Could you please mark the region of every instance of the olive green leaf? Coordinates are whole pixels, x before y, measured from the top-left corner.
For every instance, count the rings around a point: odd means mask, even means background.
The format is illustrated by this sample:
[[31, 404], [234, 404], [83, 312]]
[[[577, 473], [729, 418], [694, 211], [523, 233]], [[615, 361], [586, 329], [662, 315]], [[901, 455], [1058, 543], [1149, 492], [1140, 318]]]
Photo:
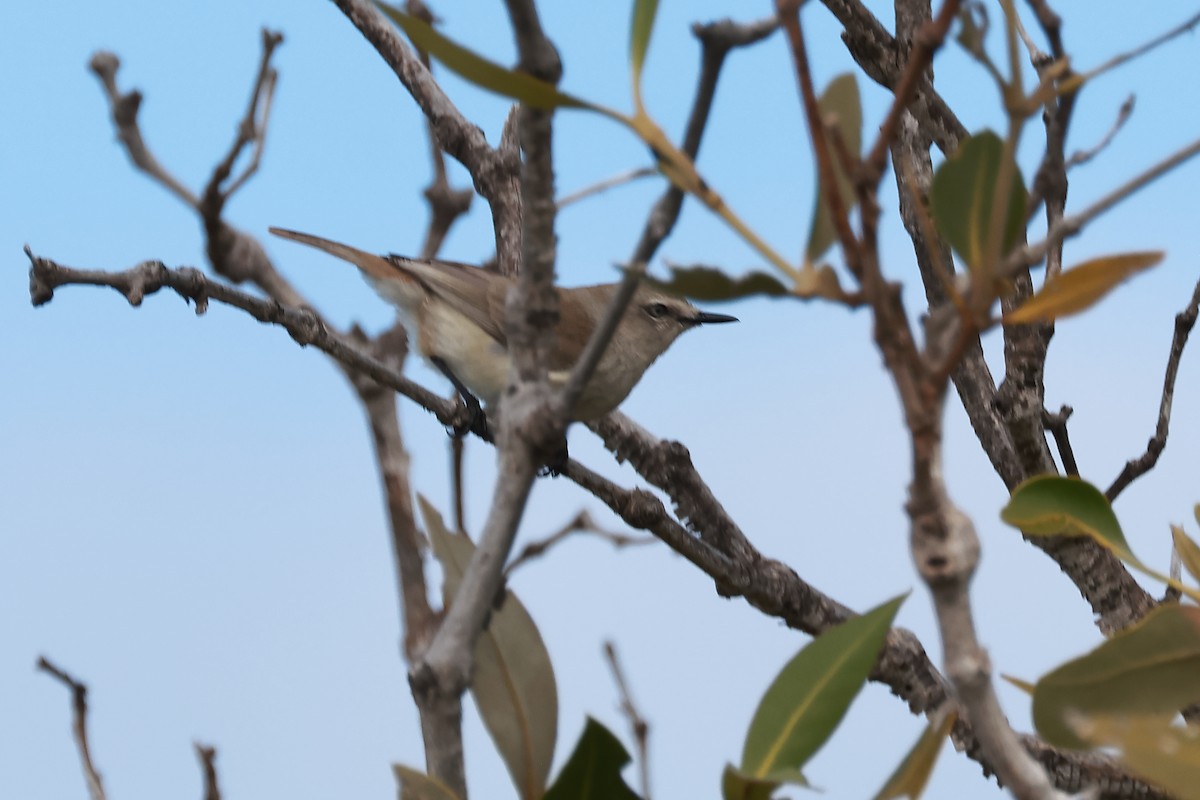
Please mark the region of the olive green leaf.
[[[821, 123], [835, 127], [848, 154], [856, 161], [860, 155], [862, 135], [862, 114], [860, 97], [854, 73], [845, 73], [835, 78], [818, 100]], [[818, 182], [813, 215], [806, 251], [806, 262], [810, 264], [820, 257], [837, 239], [837, 232], [829, 206], [827, 188]], [[827, 146], [834, 175], [834, 182], [844, 211], [848, 213], [858, 203], [852, 177], [848, 174], [841, 159], [827, 136]]]
[[1130, 549], [1108, 500], [1099, 489], [1079, 478], [1044, 475], [1026, 480], [1015, 489], [1001, 513], [1002, 520], [1030, 536], [1081, 535], [1089, 536], [1127, 562], [1141, 565]]
[[393, 764], [393, 770], [396, 777], [401, 800], [458, 800], [457, 795], [440, 781], [422, 772], [400, 764]]
[[409, 38], [415, 46], [427, 52], [453, 72], [471, 83], [535, 108], [546, 109], [565, 107], [589, 109], [612, 117], [615, 112], [560, 91], [553, 85], [527, 73], [503, 67], [485, 58], [445, 37], [424, 21], [384, 2], [376, 0], [376, 4]]
[[[973, 273], [979, 274], [985, 267], [987, 244], [992, 221], [997, 182], [1002, 172], [1005, 144], [995, 133], [986, 130], [972, 136], [959, 147], [958, 151], [938, 168], [933, 180], [930, 193], [931, 210], [936, 226]], [[1003, 257], [1016, 243], [1025, 223], [1026, 192], [1019, 170], [1010, 160], [1006, 169], [1012, 177], [1002, 221], [999, 257]]]
[[1118, 285], [1130, 277], [1159, 263], [1165, 255], [1161, 250], [1112, 255], [1090, 260], [1045, 281], [1043, 287], [1019, 307], [1004, 316], [1004, 321], [1010, 324], [1049, 321], [1081, 312], [1094, 305]]
[[939, 756], [944, 743], [957, 718], [956, 712], [945, 706], [928, 724], [912, 749], [876, 796], [875, 800], [892, 800], [903, 797], [917, 800], [922, 794]]
[[573, 752], [552, 785], [544, 795], [544, 800], [638, 800], [638, 795], [627, 786], [620, 773], [631, 758], [618, 739], [603, 725], [589, 717]]
[[799, 777], [802, 767], [833, 733], [873, 667], [904, 595], [826, 631], [801, 650], [782, 670], [764, 694], [753, 717], [744, 745], [740, 773], [755, 779], [791, 781]]
[[642, 109], [641, 88], [641, 76], [658, 6], [658, 0], [635, 0], [632, 14], [630, 40], [630, 58], [635, 108]]
[[1171, 724], [1171, 715], [1158, 715], [1114, 716], [1102, 715], [1091, 718], [1080, 726], [1089, 742], [1098, 747], [1116, 747], [1120, 761], [1149, 782], [1165, 790], [1179, 800], [1200, 800], [1200, 731], [1192, 727], [1178, 727]]
[[1181, 527], [1172, 525], [1173, 544], [1176, 551], [1179, 555], [1180, 560], [1194, 580], [1200, 581], [1200, 546], [1184, 532]]
[[[496, 745], [523, 800], [537, 800], [544, 792], [552, 763], [557, 732], [557, 698], [555, 678], [548, 652], [535, 624], [525, 608], [511, 591], [506, 591], [501, 605], [492, 615], [476, 646], [471, 691], [485, 726]], [[443, 590], [446, 606], [451, 604], [475, 547], [468, 537], [448, 531], [440, 515], [423, 496], [418, 495], [418, 500], [435, 555], [445, 572]]]
[[1073, 748], [1086, 748], [1090, 743], [1081, 733], [1092, 718], [1098, 715], [1172, 715], [1185, 706], [1200, 701], [1200, 607], [1173, 604], [1158, 607], [1137, 623], [1119, 632], [1090, 652], [1057, 668], [1038, 681], [1033, 698], [1033, 719], [1040, 734], [1051, 744]]

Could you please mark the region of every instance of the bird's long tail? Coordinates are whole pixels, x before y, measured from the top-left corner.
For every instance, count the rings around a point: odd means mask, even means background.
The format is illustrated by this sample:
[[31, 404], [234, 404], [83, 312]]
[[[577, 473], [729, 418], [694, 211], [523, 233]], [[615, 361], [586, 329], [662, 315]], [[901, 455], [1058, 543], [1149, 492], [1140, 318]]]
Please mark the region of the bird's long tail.
[[299, 242], [321, 250], [356, 265], [367, 276], [380, 280], [412, 280], [413, 278], [397, 265], [385, 258], [341, 243], [304, 233], [276, 227], [270, 227], [269, 232], [279, 237]]

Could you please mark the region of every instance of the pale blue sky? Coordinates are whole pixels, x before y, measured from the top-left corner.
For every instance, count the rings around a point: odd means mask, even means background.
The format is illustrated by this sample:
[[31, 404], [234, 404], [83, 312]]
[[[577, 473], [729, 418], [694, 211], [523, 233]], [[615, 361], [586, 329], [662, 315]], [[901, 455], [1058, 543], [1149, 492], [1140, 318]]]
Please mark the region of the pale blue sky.
[[[394, 797], [390, 762], [424, 763], [401, 660], [394, 577], [368, 437], [351, 392], [321, 355], [220, 305], [199, 319], [173, 295], [152, 296], [136, 311], [111, 291], [66, 287], [47, 308], [30, 308], [22, 244], [69, 265], [121, 270], [149, 257], [174, 265], [204, 265], [197, 218], [126, 163], [86, 60], [100, 47], [121, 55], [120, 86], [143, 90], [142, 129], [160, 161], [196, 189], [232, 139], [259, 56], [259, 27], [284, 31], [271, 133], [259, 176], [228, 206], [229, 221], [257, 235], [282, 224], [383, 251], [414, 252], [423, 234], [428, 163], [421, 117], [392, 74], [330, 2], [74, 2], [8, 8], [0, 50], [0, 99], [9, 119], [0, 170], [0, 246], [8, 257], [0, 292], [0, 640], [0, 782], [8, 796], [34, 800], [84, 796], [63, 689], [31, 666], [43, 652], [92, 686], [92, 746], [114, 799], [198, 794], [192, 740], [216, 744], [226, 797]], [[868, 315], [815, 304], [755, 301], [724, 307], [743, 322], [685, 336], [623, 407], [656, 434], [683, 440], [716, 493], [758, 547], [846, 604], [862, 609], [915, 587], [899, 618], [941, 660], [927, 595], [911, 567], [903, 509], [907, 457], [896, 400], [869, 338]], [[655, 797], [715, 797], [722, 764], [738, 758], [747, 722], [766, 683], [807, 638], [714, 591], [710, 581], [661, 546], [620, 552], [582, 538], [519, 571], [512, 584], [542, 628], [560, 677], [560, 764], [590, 713], [630, 741], [600, 649], [605, 638], [616, 641], [641, 709], [651, 722]], [[1172, 323], [1197, 277], [1194, 187], [1200, 168], [1190, 163], [1099, 222], [1067, 250], [1069, 265], [1097, 253], [1163, 247], [1168, 259], [1088, 316], [1061, 323], [1050, 354], [1048, 401], [1075, 405], [1072, 433], [1083, 474], [1105, 485], [1151, 434]], [[699, 164], [706, 177], [769, 242], [788, 255], [800, 252], [811, 212], [812, 170], [790, 63], [780, 36], [729, 59]], [[1056, 568], [997, 521], [1004, 494], [952, 402], [947, 469], [956, 499], [979, 526], [985, 557], [975, 584], [979, 626], [998, 670], [1030, 679], [1098, 641], [1086, 606]], [[1070, 206], [1077, 208], [1199, 134], [1196, 40], [1189, 34], [1083, 92], [1070, 147], [1098, 141], [1129, 92], [1138, 96], [1134, 117], [1112, 147], [1073, 178]], [[1191, 352], [1181, 368], [1171, 440], [1157, 472], [1130, 488], [1117, 504], [1132, 544], [1147, 561], [1166, 566], [1169, 522], [1186, 522], [1197, 492], [1200, 377]], [[869, 796], [922, 729], [902, 704], [872, 684], [807, 773], [833, 799]], [[626, 4], [544, 3], [545, 26], [565, 57], [564, 87], [592, 100], [627, 108]], [[607, 280], [630, 251], [661, 183], [651, 179], [566, 210], [559, 219], [561, 281], [567, 285]], [[696, 20], [767, 15], [772, 5], [663, 1], [646, 71], [647, 105], [672, 135], [682, 130], [698, 58], [687, 25]], [[1147, 40], [1191, 12], [1179, 5], [1060, 2], [1079, 69]], [[380, 329], [392, 314], [347, 268], [315, 253], [270, 240], [275, 263], [334, 321]], [[647, 162], [646, 150], [618, 127], [587, 115], [563, 113], [558, 126], [559, 189], [566, 192]], [[706, 212], [690, 203], [661, 257], [738, 268], [759, 265], [754, 255]], [[402, 418], [417, 488], [443, 509], [448, 500], [446, 435], [429, 415], [406, 404]], [[995, 92], [974, 64], [952, 49], [935, 62], [939, 83], [969, 129], [999, 124]], [[514, 52], [500, 3], [446, 3], [435, 6], [449, 34], [507, 64]], [[521, 537], [541, 537], [584, 507], [615, 528], [598, 503], [563, 481], [538, 483]], [[803, 12], [819, 84], [852, 67], [830, 15], [815, 2]], [[475, 797], [512, 797], [502, 768], [471, 710], [467, 731], [469, 776]], [[447, 241], [444, 256], [476, 261], [492, 251], [486, 206], [480, 201]], [[928, 796], [992, 795], [974, 763], [947, 753]], [[443, 75], [449, 95], [495, 140], [508, 105]], [[492, 479], [492, 450], [470, 443], [469, 524], [482, 522]], [[889, 274], [915, 288], [914, 260], [895, 219], [886, 219], [884, 255]], [[582, 429], [571, 436], [576, 457], [634, 485]], [[863, 81], [868, 139], [882, 116], [886, 94]], [[1030, 727], [1023, 697], [1000, 689], [1016, 726]], [[1030, 175], [1040, 132], [1031, 125], [1022, 148]], [[442, 392], [445, 383], [415, 363], [409, 374]], [[890, 26], [888, 4], [869, 3]]]

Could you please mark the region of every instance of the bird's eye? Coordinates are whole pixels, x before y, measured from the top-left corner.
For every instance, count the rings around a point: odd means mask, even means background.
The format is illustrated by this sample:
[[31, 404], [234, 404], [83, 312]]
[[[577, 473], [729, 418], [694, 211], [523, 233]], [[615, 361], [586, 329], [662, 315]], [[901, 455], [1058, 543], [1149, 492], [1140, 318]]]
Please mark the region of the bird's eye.
[[661, 302], [657, 302], [647, 305], [645, 308], [646, 313], [652, 318], [657, 319], [667, 316], [669, 309], [667, 305]]

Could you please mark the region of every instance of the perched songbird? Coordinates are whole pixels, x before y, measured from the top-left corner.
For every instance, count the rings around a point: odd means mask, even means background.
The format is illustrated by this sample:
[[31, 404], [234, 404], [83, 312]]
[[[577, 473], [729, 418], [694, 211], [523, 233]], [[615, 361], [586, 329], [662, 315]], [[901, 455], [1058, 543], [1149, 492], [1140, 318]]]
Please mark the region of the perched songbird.
[[[380, 295], [396, 306], [415, 349], [453, 382], [469, 406], [475, 397], [493, 406], [508, 384], [510, 359], [505, 331], [505, 299], [514, 279], [493, 272], [454, 262], [377, 255], [319, 237], [280, 228], [269, 229], [275, 235], [309, 245], [355, 264]], [[615, 409], [627, 396], [645, 372], [682, 332], [701, 324], [737, 321], [731, 316], [699, 311], [684, 299], [653, 290], [640, 285], [573, 411], [574, 420], [591, 421]], [[614, 283], [558, 290], [560, 313], [555, 346], [547, 366], [551, 385], [563, 386], [619, 285]]]

